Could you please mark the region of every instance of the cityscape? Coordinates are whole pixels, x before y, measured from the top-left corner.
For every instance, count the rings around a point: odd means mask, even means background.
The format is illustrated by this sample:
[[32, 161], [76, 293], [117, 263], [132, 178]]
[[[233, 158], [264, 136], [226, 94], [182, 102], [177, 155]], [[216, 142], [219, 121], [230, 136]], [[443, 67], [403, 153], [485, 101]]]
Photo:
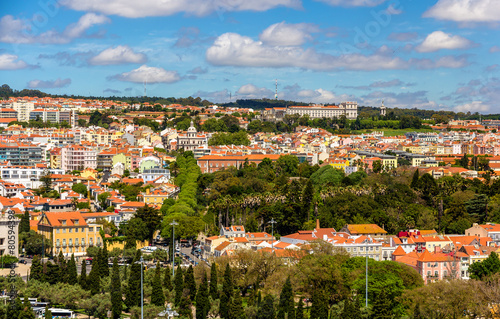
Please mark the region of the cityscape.
[[70, 318], [311, 319], [419, 319], [500, 318], [500, 111], [496, 102], [500, 91], [498, 29], [500, 5], [492, 0], [434, 0], [426, 2], [383, 0], [158, 1], [32, 0], [0, 5], [0, 319]]

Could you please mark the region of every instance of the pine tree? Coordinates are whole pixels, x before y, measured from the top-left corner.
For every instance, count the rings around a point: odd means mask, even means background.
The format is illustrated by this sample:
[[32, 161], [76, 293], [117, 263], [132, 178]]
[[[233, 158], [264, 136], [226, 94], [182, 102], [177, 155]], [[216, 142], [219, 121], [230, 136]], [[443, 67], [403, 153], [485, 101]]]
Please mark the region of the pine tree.
[[43, 281], [43, 268], [40, 257], [39, 256], [35, 256], [32, 261], [32, 263], [30, 269], [30, 280], [34, 280]]
[[246, 314], [243, 307], [241, 295], [239, 290], [237, 288], [233, 293], [234, 297], [232, 299], [230, 310], [230, 318], [233, 319], [247, 319]]
[[102, 278], [110, 276], [109, 275], [109, 259], [107, 247], [107, 242], [103, 237], [103, 245], [101, 257], [101, 266], [102, 264], [101, 272], [101, 276]]
[[196, 284], [194, 276], [194, 271], [192, 265], [190, 265], [184, 277], [184, 286], [189, 292], [189, 296], [192, 302], [193, 301], [194, 301], [196, 297]]
[[280, 299], [278, 307], [277, 319], [295, 319], [295, 306], [294, 302], [292, 286], [291, 287], [290, 277], [288, 277], [284, 284], [280, 295]]
[[304, 305], [303, 300], [304, 299], [300, 298], [296, 311], [296, 319], [304, 319]]
[[91, 291], [91, 294], [95, 294], [99, 293], [100, 287], [99, 266], [98, 262], [93, 262], [92, 265], [91, 270], [87, 279], [86, 286], [87, 284], [87, 289]]
[[163, 284], [166, 290], [170, 291], [173, 289], [172, 282], [171, 270], [170, 267], [166, 267], [164, 278], [164, 284]]
[[190, 300], [187, 296], [183, 296], [179, 304], [179, 311], [180, 318], [192, 318], [191, 304]]
[[81, 264], [81, 273], [79, 279], [79, 283], [82, 288], [82, 289], [87, 290], [87, 284], [86, 267], [86, 260], [84, 259]]
[[48, 305], [46, 305], [44, 315], [44, 319], [52, 319], [52, 313], [49, 309]]
[[21, 218], [19, 225], [19, 233], [23, 233], [24, 232], [26, 233], [30, 231], [30, 216], [28, 210], [26, 210]]
[[138, 262], [141, 256], [141, 251], [137, 250], [130, 269], [128, 281], [128, 287], [126, 291], [125, 305], [129, 309], [135, 306], [140, 306], [140, 295], [141, 273], [141, 269], [142, 265]]
[[328, 318], [328, 313], [329, 309], [327, 298], [324, 291], [321, 289], [316, 289], [313, 294], [312, 299], [312, 304], [310, 316], [310, 319], [319, 319]]
[[220, 297], [220, 308], [219, 310], [221, 318], [228, 319], [229, 319], [229, 312], [230, 302], [232, 297], [233, 291], [233, 285], [231, 271], [229, 264], [227, 264], [226, 267], [224, 275], [224, 281], [222, 291], [222, 293]]
[[161, 263], [157, 262], [154, 278], [152, 283], [152, 287], [151, 302], [153, 305], [160, 306], [164, 306], [165, 304], [165, 297], [163, 293], [162, 285], [161, 280], [161, 271], [160, 264]]
[[196, 299], [196, 319], [206, 319], [208, 315], [208, 313], [210, 309], [209, 297], [208, 286], [208, 280], [206, 274], [204, 274], [203, 277], [202, 283], [201, 283], [197, 292]]
[[410, 187], [414, 189], [418, 188], [419, 176], [419, 171], [417, 168], [415, 172], [414, 172], [410, 186]]
[[67, 267], [67, 263], [65, 259], [64, 258], [62, 251], [60, 251], [59, 254], [58, 259], [59, 271], [59, 275], [58, 282], [68, 283], [69, 276]]
[[29, 300], [27, 296], [25, 296], [22, 305], [21, 310], [19, 313], [18, 319], [35, 319], [35, 316], [33, 311]]
[[179, 264], [175, 272], [174, 283], [175, 294], [174, 305], [179, 306], [181, 302], [183, 292], [184, 288], [184, 282], [182, 269], [181, 268]]
[[5, 318], [14, 319], [20, 318], [19, 317], [19, 316], [22, 310], [23, 306], [19, 296], [17, 296], [14, 303], [9, 305], [7, 308], [7, 312]]
[[75, 261], [74, 254], [72, 254], [71, 257], [70, 261], [69, 261], [67, 269], [68, 269], [68, 284], [73, 285], [75, 285], [76, 284], [78, 279], [76, 263]]
[[119, 258], [115, 257], [113, 263], [111, 282], [111, 299], [112, 307], [111, 305], [112, 317], [114, 319], [119, 319], [122, 312], [122, 305], [123, 301], [122, 299], [121, 282], [118, 263], [118, 259]]
[[270, 295], [266, 295], [263, 300], [262, 303], [261, 307], [259, 309], [258, 319], [275, 319], [274, 298]]
[[215, 262], [213, 262], [211, 266], [210, 281], [210, 288], [209, 293], [213, 300], [219, 299], [218, 284], [217, 267]]

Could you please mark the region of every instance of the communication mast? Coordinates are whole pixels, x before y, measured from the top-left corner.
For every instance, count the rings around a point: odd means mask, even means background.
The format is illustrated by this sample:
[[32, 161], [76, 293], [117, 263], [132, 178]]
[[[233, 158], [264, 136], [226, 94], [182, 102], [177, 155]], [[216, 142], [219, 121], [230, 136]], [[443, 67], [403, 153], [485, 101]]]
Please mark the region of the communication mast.
[[278, 100], [278, 83], [276, 78], [275, 83], [275, 100]]

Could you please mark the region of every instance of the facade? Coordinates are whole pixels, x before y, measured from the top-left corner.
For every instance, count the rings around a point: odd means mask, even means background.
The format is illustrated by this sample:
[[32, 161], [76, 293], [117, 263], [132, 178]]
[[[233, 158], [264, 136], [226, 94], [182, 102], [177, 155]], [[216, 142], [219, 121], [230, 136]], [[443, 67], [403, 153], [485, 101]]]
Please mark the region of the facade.
[[489, 237], [491, 238], [493, 243], [498, 244], [496, 245], [500, 244], [500, 224], [486, 223], [488, 224], [481, 225], [474, 223], [472, 227], [468, 229], [466, 229], [465, 234], [466, 236]]
[[10, 165], [8, 166], [0, 166], [0, 176], [3, 181], [15, 184], [21, 184], [28, 188], [35, 189], [40, 187], [42, 183], [40, 179], [46, 172], [50, 172], [52, 174], [62, 174], [65, 172], [60, 169], [47, 169], [34, 166], [14, 166]]
[[242, 155], [244, 156], [236, 155], [221, 156], [217, 155], [207, 155], [200, 157], [197, 161], [197, 163], [203, 173], [210, 173], [222, 170], [231, 166], [237, 167], [238, 168], [246, 162], [250, 163], [254, 163], [258, 165], [265, 158], [267, 158], [274, 162], [277, 161], [280, 155], [274, 154], [254, 154], [250, 155]]
[[113, 158], [116, 154], [117, 153], [116, 149], [110, 149], [108, 150], [104, 150], [97, 154], [97, 158], [96, 167], [97, 169], [101, 169], [104, 171], [111, 171], [111, 170], [113, 166]]
[[48, 109], [35, 109], [29, 112], [29, 120], [40, 120], [44, 122], [57, 123], [61, 124], [65, 122], [73, 127], [76, 125], [78, 116], [75, 111], [70, 110]]
[[[0, 255], [9, 255], [19, 257], [19, 236], [18, 226], [20, 221], [17, 217], [13, 219], [9, 218], [9, 210], [0, 213]], [[13, 231], [15, 233], [10, 235], [9, 231]], [[12, 250], [12, 245], [15, 247]]]
[[35, 109], [35, 106], [33, 102], [30, 102], [22, 100], [16, 100], [18, 101], [14, 102], [10, 105], [12, 109], [14, 109], [17, 113], [17, 117], [18, 121], [23, 122], [28, 122], [30, 118], [30, 112]]
[[17, 120], [17, 111], [12, 108], [0, 108], [0, 119], [13, 119]]
[[14, 165], [23, 165], [28, 166], [36, 164], [41, 163], [43, 159], [42, 152], [42, 148], [38, 146], [28, 144], [18, 143], [0, 143], [0, 161], [7, 161]]
[[144, 169], [142, 173], [142, 177], [145, 184], [146, 183], [154, 181], [161, 177], [165, 177], [167, 179], [165, 180], [170, 180], [170, 172], [168, 169], [152, 168], [150, 169]]
[[292, 115], [297, 114], [301, 116], [308, 115], [310, 119], [329, 118], [339, 118], [344, 116], [348, 119], [352, 120], [357, 118], [358, 114], [358, 106], [357, 102], [343, 102], [338, 105], [321, 105], [299, 106], [289, 106], [286, 111], [286, 115]]
[[[177, 138], [176, 149], [183, 149], [186, 151], [192, 151], [196, 148], [208, 144], [208, 139], [206, 134], [199, 134], [193, 124], [191, 121], [191, 125], [188, 129], [186, 133], [181, 133], [177, 134]], [[171, 144], [168, 140], [168, 135], [164, 135], [162, 139], [162, 144], [167, 148], [171, 148]]]
[[95, 169], [97, 166], [97, 152], [93, 150], [83, 146], [77, 145], [73, 145], [61, 149], [61, 169], [65, 171], [82, 170], [86, 168], [90, 168]]
[[87, 223], [80, 212], [44, 212], [40, 218], [38, 224], [38, 233], [43, 235], [51, 241], [53, 249], [53, 254], [56, 255], [60, 252], [67, 256], [73, 253], [77, 256], [84, 256], [88, 247], [95, 246], [101, 246], [102, 240], [100, 235], [101, 225]]

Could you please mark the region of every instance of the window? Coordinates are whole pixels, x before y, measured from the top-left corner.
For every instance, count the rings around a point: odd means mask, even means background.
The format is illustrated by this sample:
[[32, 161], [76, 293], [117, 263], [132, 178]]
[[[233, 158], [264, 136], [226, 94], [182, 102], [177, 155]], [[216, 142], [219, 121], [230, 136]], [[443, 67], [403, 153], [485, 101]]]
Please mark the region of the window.
[[66, 228], [62, 229], [62, 233], [66, 233], [66, 229], [64, 229]]
[[72, 228], [68, 228], [68, 232], [71, 233], [72, 233]]
[[79, 229], [77, 228], [75, 228], [75, 233], [78, 233]]
[[56, 233], [60, 233], [60, 229], [56, 229]]

